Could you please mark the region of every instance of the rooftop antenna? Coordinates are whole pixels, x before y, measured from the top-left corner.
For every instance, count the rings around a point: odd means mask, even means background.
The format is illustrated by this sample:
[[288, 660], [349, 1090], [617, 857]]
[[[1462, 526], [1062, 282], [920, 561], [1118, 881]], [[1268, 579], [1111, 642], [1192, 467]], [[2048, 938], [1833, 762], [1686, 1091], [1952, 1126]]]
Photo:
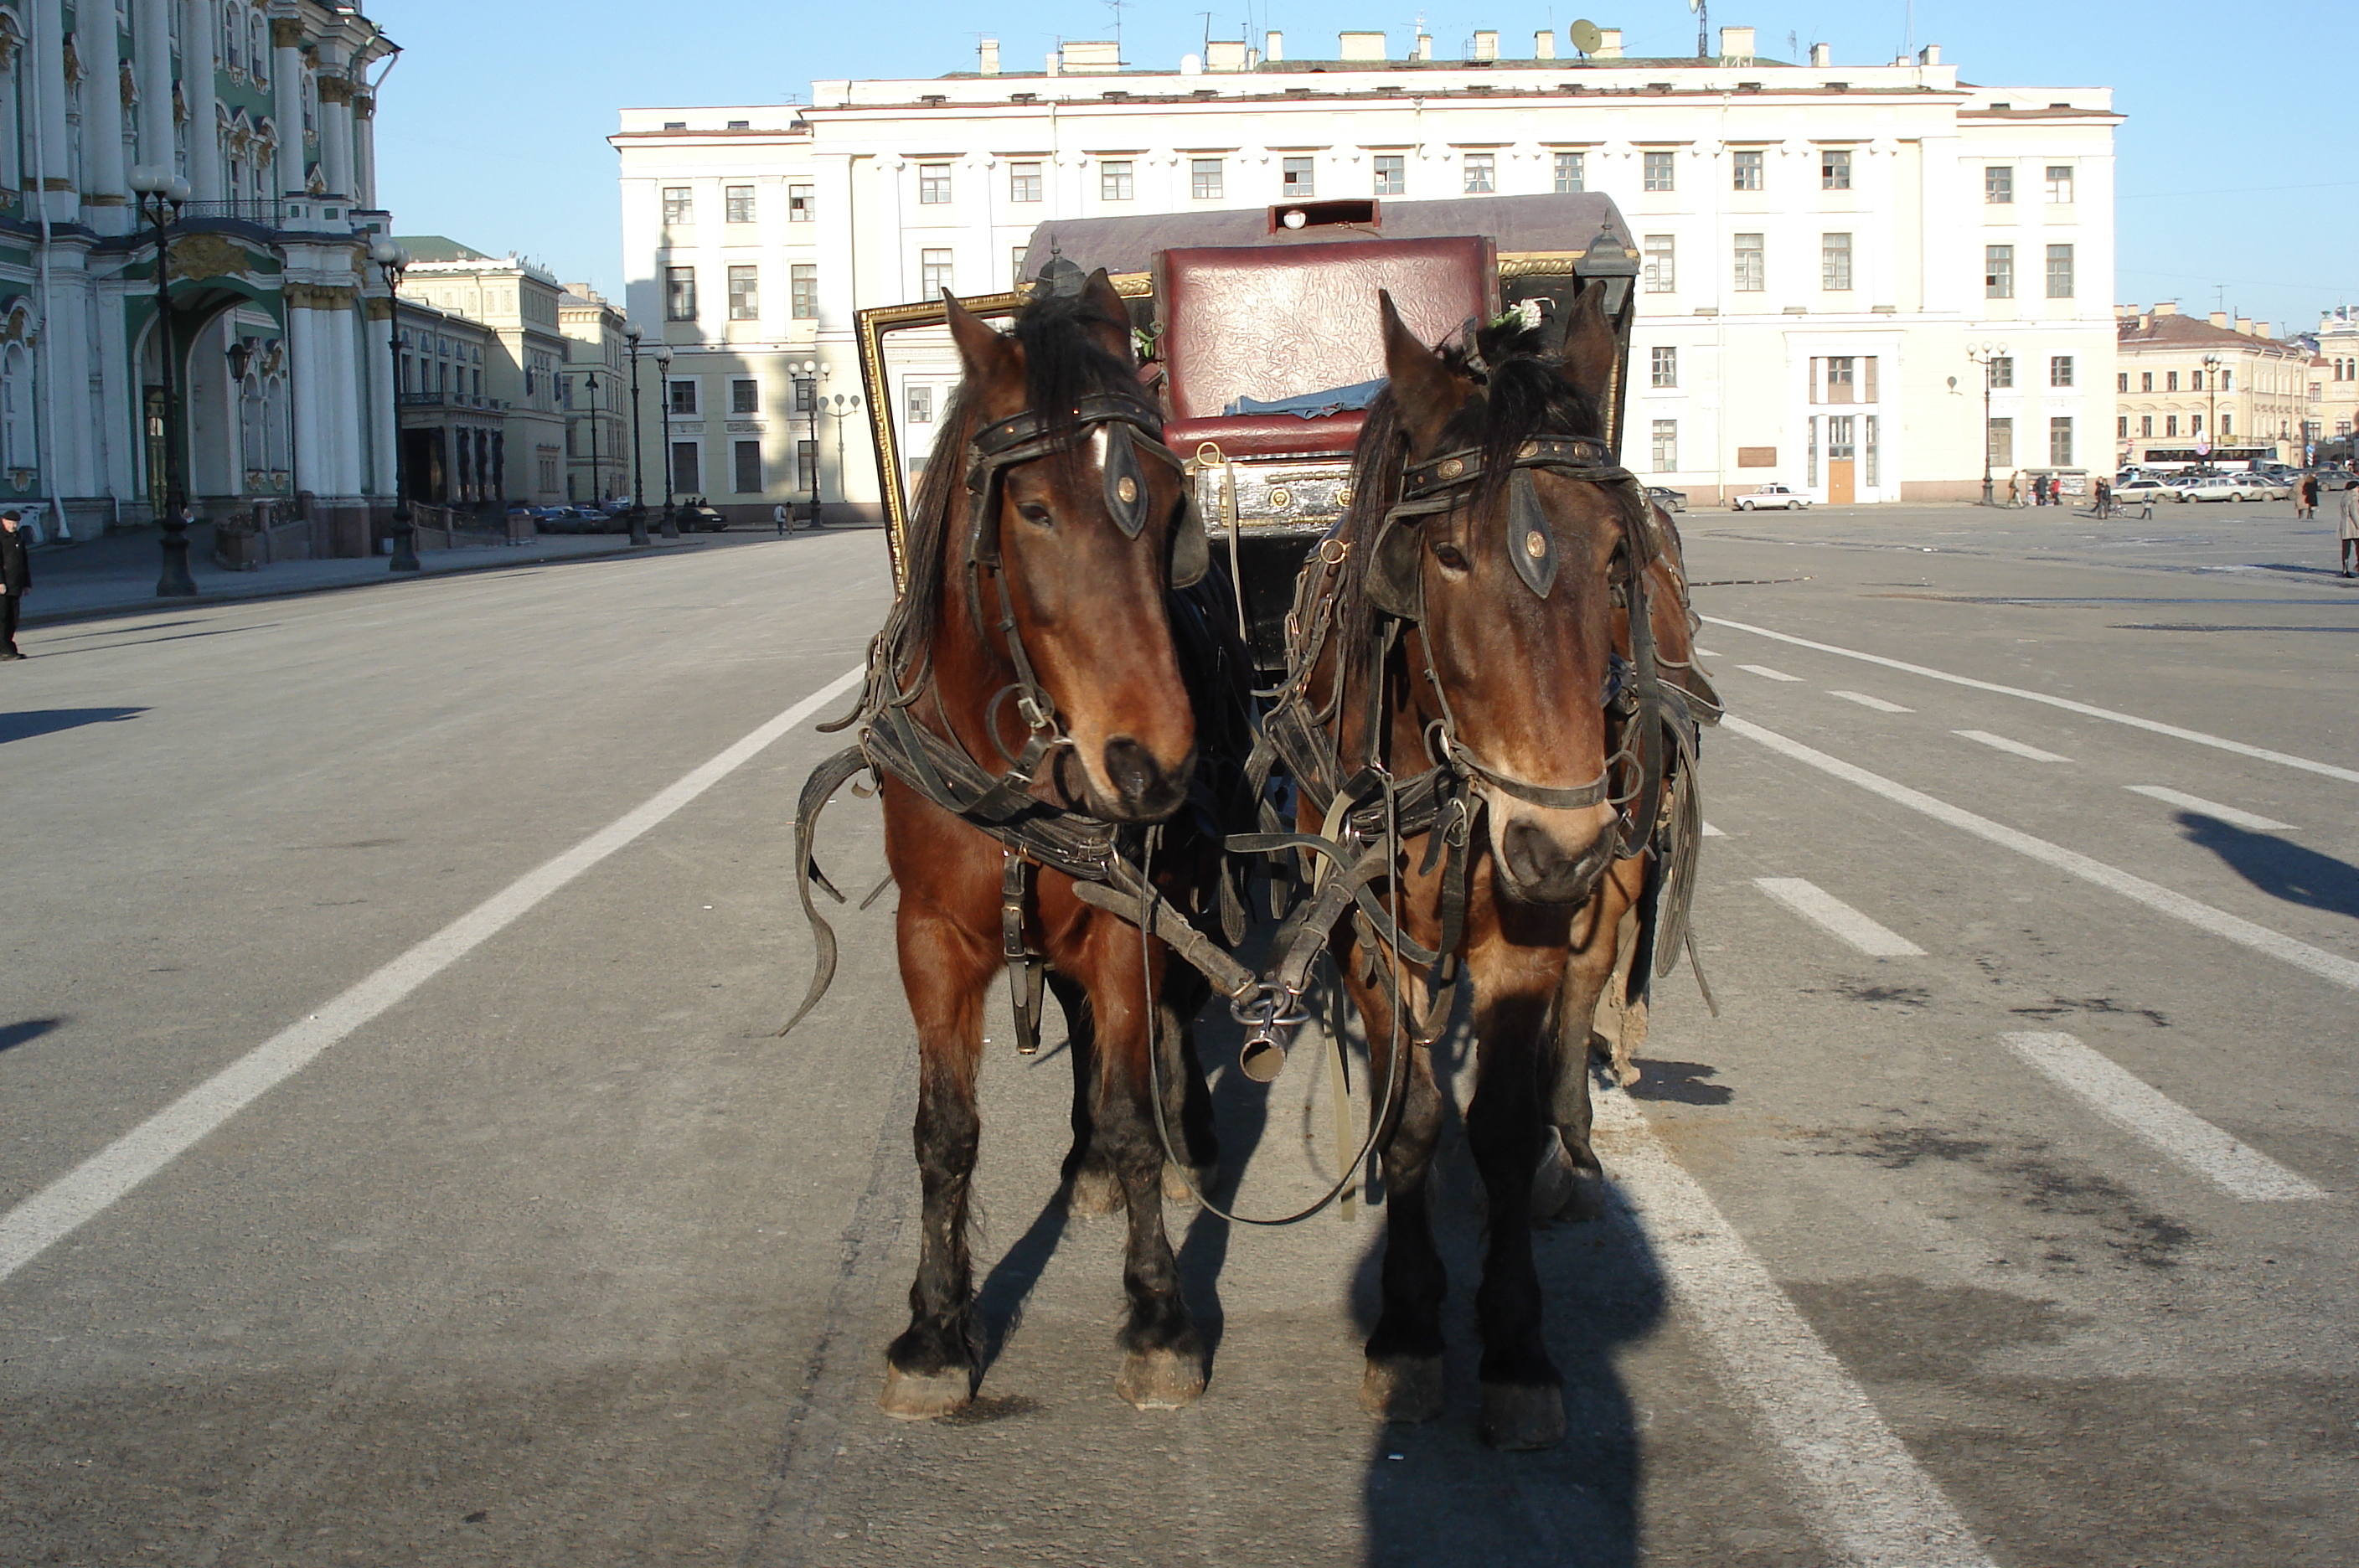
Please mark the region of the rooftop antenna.
[[1100, 0], [1112, 11], [1117, 68], [1124, 64], [1122, 47], [1122, 14], [1124, 9], [1136, 3], [1136, 0]]
[[1699, 22], [1697, 58], [1701, 60], [1709, 58], [1707, 44], [1709, 27], [1708, 21], [1708, 0], [1688, 0], [1689, 7], [1698, 15]]
[[1213, 14], [1209, 11], [1198, 14], [1204, 23], [1202, 39], [1204, 55], [1209, 57], [1210, 27]]

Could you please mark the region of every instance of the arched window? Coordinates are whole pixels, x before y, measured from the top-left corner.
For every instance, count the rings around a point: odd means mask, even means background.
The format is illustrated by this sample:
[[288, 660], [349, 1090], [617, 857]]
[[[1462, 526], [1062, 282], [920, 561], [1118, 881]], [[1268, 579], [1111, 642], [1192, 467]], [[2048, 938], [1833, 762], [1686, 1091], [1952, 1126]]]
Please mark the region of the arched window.
[[242, 7], [238, 0], [223, 0], [220, 19], [220, 33], [222, 41], [220, 64], [225, 69], [237, 70], [242, 68], [245, 30], [241, 19]]
[[257, 85], [267, 85], [269, 79], [269, 52], [267, 45], [266, 20], [258, 11], [248, 17], [249, 69]]
[[242, 383], [239, 403], [240, 453], [244, 468], [250, 476], [246, 488], [267, 488], [267, 420], [262, 376], [250, 373]]
[[37, 466], [32, 412], [33, 399], [31, 358], [22, 343], [10, 343], [0, 354], [0, 467], [30, 468]]

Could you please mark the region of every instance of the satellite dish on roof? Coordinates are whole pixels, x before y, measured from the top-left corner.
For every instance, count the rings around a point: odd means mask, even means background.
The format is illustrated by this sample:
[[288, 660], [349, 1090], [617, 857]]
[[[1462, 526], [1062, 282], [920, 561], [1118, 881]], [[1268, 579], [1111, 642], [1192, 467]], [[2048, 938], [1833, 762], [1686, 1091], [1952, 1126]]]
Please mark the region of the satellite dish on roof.
[[1569, 29], [1569, 38], [1573, 48], [1583, 56], [1593, 55], [1602, 41], [1600, 30], [1594, 23], [1586, 19], [1580, 19], [1571, 24]]

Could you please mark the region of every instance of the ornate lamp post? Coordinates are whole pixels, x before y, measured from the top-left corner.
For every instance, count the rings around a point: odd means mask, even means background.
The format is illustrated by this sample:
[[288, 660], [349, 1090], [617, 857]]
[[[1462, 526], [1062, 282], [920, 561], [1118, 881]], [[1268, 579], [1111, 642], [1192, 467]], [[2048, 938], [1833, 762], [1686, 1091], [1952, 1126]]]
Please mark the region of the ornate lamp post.
[[177, 346], [168, 292], [168, 230], [191, 193], [188, 181], [168, 169], [144, 166], [132, 171], [128, 181], [136, 197], [142, 218], [154, 225], [156, 254], [156, 324], [163, 383], [164, 465], [161, 502], [162, 521], [161, 568], [157, 592], [158, 596], [193, 596], [199, 592], [190, 573], [185, 489], [181, 470], [180, 425], [176, 371]]
[[636, 322], [625, 323], [623, 330], [627, 347], [631, 373], [633, 502], [629, 514], [631, 547], [647, 547], [650, 542], [647, 530], [642, 461], [641, 428], [643, 416], [638, 367], [640, 344], [644, 332]]
[[1968, 357], [1984, 369], [1984, 469], [1982, 483], [1981, 504], [1987, 507], [1995, 505], [1994, 484], [1991, 457], [1992, 398], [1995, 362], [2006, 355], [2008, 347], [2005, 343], [1986, 342], [1968, 350]]
[[666, 497], [661, 529], [664, 538], [674, 540], [679, 537], [675, 512], [675, 494], [676, 477], [670, 433], [671, 398], [667, 371], [675, 354], [669, 344], [658, 344], [653, 353], [662, 382], [659, 393], [659, 404], [663, 427], [663, 454]]
[[837, 430], [838, 463], [840, 487], [845, 489], [845, 500], [849, 499], [848, 485], [843, 484], [842, 477], [845, 471], [845, 445], [844, 424], [858, 411], [862, 400], [857, 394], [837, 394], [832, 399], [832, 410], [838, 421]]
[[414, 547], [415, 530], [407, 485], [397, 404], [401, 388], [397, 300], [399, 285], [411, 257], [406, 249], [383, 234], [370, 241], [369, 256], [381, 270], [388, 290], [389, 310], [388, 347], [395, 429], [394, 475], [397, 494], [392, 530], [395, 548], [387, 569], [393, 572], [416, 572], [422, 570]]
[[810, 523], [816, 529], [820, 522], [819, 461], [820, 378], [828, 373], [828, 367], [814, 358], [791, 363], [790, 367], [796, 375], [797, 396], [809, 416], [809, 448], [810, 460], [806, 476], [809, 492]]
[[[2212, 449], [2216, 451], [2221, 444], [2217, 416], [2217, 402], [2221, 368], [2226, 362], [2218, 354], [2206, 354], [2201, 361], [2207, 372], [2207, 387], [2209, 394], [2209, 419], [2207, 424], [2207, 439]], [[2208, 469], [2212, 466], [2207, 457], [2204, 466]]]

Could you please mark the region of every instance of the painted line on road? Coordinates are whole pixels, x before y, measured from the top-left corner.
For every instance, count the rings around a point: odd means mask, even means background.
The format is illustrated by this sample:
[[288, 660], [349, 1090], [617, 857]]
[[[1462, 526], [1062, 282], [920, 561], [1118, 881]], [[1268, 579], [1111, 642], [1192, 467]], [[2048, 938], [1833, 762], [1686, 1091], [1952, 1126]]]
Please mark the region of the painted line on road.
[[1709, 658], [1720, 658], [1724, 656], [1715, 650], [1697, 647], [1693, 650], [1698, 656]]
[[1887, 713], [1909, 713], [1916, 710], [1868, 694], [1846, 690], [1833, 690], [1830, 694], [1877, 712]]
[[2030, 760], [2046, 763], [2067, 762], [2071, 759], [1990, 732], [1975, 729], [1961, 729], [1951, 732], [1957, 735]]
[[1799, 683], [1801, 679], [1768, 667], [1756, 664], [1741, 664], [1736, 667], [1740, 670], [1774, 681], [1792, 683]]
[[1708, 838], [1712, 837], [1723, 837], [1727, 836], [1724, 832], [1708, 821], [1704, 821], [1701, 825], [1701, 836]]
[[1723, 719], [1723, 728], [1757, 741], [1772, 750], [1940, 822], [2119, 894], [2151, 909], [2352, 989], [2359, 991], [2359, 963], [2324, 951], [2096, 860], [1945, 802], [1731, 714]]
[[1945, 1494], [1883, 1421], [1864, 1391], [1810, 1327], [1699, 1183], [1672, 1159], [1626, 1093], [1597, 1094], [1593, 1116], [1620, 1207], [1658, 1260], [1675, 1304], [1691, 1315], [1716, 1356], [1723, 1384], [1751, 1403], [1756, 1421], [1782, 1453], [1800, 1484], [1798, 1503], [1813, 1530], [1833, 1552], [1862, 1568], [1991, 1568], [1991, 1561]]
[[1800, 878], [1756, 877], [1755, 883], [1766, 895], [1864, 953], [1872, 956], [1924, 956], [1924, 950], [1808, 881]]
[[5, 1279], [144, 1182], [245, 1108], [572, 881], [673, 815], [860, 681], [864, 670], [857, 666], [781, 713], [630, 811], [516, 880], [190, 1091], [0, 1218], [0, 1279]]
[[2028, 700], [2093, 717], [2358, 784], [2358, 771], [2038, 691], [1970, 678], [1882, 656], [1809, 639], [1759, 626], [1708, 615], [1701, 618], [1711, 624], [1972, 689]]
[[2256, 831], [2294, 831], [2294, 824], [2280, 822], [2161, 786], [2143, 785], [2125, 785], [2125, 789], [2158, 800], [2207, 815], [2233, 825]]
[[2328, 1192], [2300, 1175], [2193, 1114], [2070, 1034], [2058, 1032], [2015, 1032], [2001, 1037], [2011, 1051], [2050, 1079], [2084, 1100], [2109, 1119], [2140, 1138], [2176, 1162], [2210, 1180], [2237, 1198], [2252, 1201], [2297, 1201], [2326, 1199]]

